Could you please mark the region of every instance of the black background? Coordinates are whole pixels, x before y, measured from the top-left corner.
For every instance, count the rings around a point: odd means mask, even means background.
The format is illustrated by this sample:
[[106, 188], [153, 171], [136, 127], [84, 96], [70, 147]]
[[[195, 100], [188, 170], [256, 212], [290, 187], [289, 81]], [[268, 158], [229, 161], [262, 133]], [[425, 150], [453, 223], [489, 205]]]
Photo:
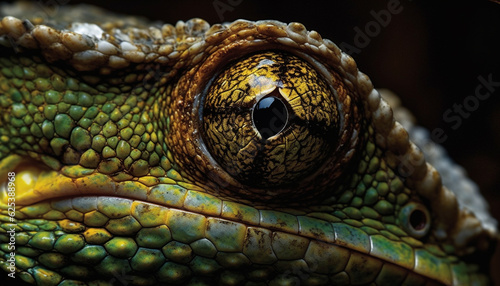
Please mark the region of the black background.
[[[355, 46], [356, 28], [364, 32], [368, 25], [376, 26], [373, 14], [388, 9], [388, 5], [395, 5], [399, 13], [392, 15], [390, 21], [369, 39], [369, 43], [353, 55], [360, 70], [369, 75], [375, 86], [389, 88], [399, 95], [404, 105], [411, 110], [421, 125], [429, 129], [442, 128], [448, 137], [443, 143], [452, 158], [465, 168], [471, 178], [478, 183], [491, 208], [494, 218], [500, 220], [500, 192], [496, 190], [500, 185], [500, 119], [500, 87], [487, 99], [479, 101], [479, 105], [455, 128], [452, 121], [442, 118], [446, 111], [458, 104], [463, 104], [466, 97], [475, 95], [475, 89], [480, 83], [477, 76], [492, 77], [494, 81], [500, 82], [500, 4], [486, 1], [413, 1], [376, 0], [310, 1], [213, 0], [207, 1], [83, 1], [52, 0], [37, 2], [49, 5], [58, 4], [92, 3], [110, 10], [127, 14], [142, 15], [151, 19], [171, 23], [196, 17], [203, 18], [212, 24], [242, 18], [250, 20], [273, 19], [285, 22], [301, 22], [309, 30], [314, 30], [337, 44], [346, 43]], [[500, 272], [497, 267], [491, 271], [496, 285], [500, 283]], [[492, 265], [500, 265], [500, 250], [496, 250]]]

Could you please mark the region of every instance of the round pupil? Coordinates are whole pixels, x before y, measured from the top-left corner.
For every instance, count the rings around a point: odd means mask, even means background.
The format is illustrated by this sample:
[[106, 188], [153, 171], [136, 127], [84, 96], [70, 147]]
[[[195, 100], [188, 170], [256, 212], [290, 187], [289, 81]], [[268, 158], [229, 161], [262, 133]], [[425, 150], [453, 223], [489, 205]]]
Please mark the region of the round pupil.
[[286, 125], [288, 120], [288, 111], [285, 105], [281, 99], [273, 96], [269, 96], [262, 99], [255, 105], [253, 112], [253, 118], [254, 124], [257, 129], [261, 135], [263, 139], [267, 139], [281, 132]]

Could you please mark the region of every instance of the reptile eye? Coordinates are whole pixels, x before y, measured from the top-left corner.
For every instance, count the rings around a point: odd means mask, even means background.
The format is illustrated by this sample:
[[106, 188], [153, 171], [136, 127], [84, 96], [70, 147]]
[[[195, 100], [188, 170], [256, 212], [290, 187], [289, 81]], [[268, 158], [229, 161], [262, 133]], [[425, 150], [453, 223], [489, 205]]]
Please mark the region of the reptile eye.
[[399, 213], [399, 217], [400, 223], [405, 230], [411, 235], [417, 238], [420, 238], [424, 236], [429, 232], [430, 228], [430, 215], [426, 207], [418, 203], [413, 202], [404, 206]]
[[296, 56], [282, 52], [261, 52], [231, 63], [216, 76], [206, 91], [202, 112], [203, 139], [211, 155], [226, 172], [243, 184], [254, 187], [274, 187], [292, 184], [314, 172], [321, 166], [337, 146], [339, 131], [339, 117], [335, 92], [309, 63]]

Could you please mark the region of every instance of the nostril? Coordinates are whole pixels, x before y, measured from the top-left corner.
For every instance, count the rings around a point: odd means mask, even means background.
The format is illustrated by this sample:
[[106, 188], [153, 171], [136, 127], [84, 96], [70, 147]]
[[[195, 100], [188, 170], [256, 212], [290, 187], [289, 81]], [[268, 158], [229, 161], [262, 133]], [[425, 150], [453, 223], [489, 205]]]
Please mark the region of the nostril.
[[417, 202], [410, 202], [401, 208], [399, 215], [399, 223], [404, 230], [410, 235], [417, 238], [421, 238], [428, 234], [431, 225], [431, 221], [430, 214], [425, 205]]
[[410, 215], [410, 224], [415, 230], [419, 231], [425, 228], [427, 223], [427, 219], [425, 214], [422, 210], [416, 209]]

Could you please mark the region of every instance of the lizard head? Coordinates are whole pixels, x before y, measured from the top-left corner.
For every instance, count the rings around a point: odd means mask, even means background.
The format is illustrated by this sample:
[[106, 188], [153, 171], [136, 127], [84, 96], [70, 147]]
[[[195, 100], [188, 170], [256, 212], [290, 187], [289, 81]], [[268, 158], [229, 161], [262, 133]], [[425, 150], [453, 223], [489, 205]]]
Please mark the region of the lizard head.
[[[383, 285], [457, 285], [488, 282], [485, 260], [480, 258], [492, 248], [495, 230], [459, 204], [454, 194], [442, 185], [439, 173], [427, 162], [419, 148], [409, 140], [408, 132], [394, 118], [392, 110], [351, 58], [330, 41], [297, 23], [285, 24], [275, 21], [241, 21], [213, 26], [199, 19], [158, 26], [139, 20], [117, 21], [121, 17], [105, 14], [110, 23], [68, 24], [40, 20], [24, 21], [14, 17], [4, 17], [0, 25], [2, 49], [0, 77], [0, 178], [2, 186], [2, 268], [30, 283], [49, 285], [77, 282], [140, 285], [195, 283], [238, 285], [252, 282], [266, 284], [302, 283], [316, 285], [376, 284]], [[86, 11], [78, 21], [91, 22], [104, 11]], [[65, 17], [71, 18], [78, 8], [66, 8]]]

